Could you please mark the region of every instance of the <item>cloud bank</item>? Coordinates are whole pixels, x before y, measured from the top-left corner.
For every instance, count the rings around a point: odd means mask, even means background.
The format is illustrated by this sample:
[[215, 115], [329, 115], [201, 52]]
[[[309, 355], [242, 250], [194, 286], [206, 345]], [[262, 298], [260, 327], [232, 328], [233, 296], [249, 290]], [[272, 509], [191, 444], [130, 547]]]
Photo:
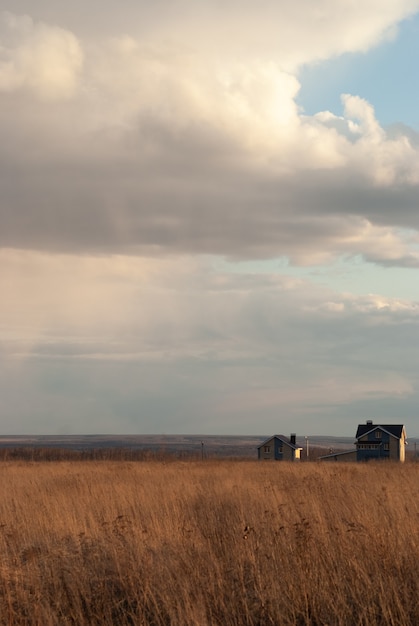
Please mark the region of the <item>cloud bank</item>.
[[[99, 259], [57, 255], [51, 260], [50, 255], [3, 251], [0, 285], [4, 299], [0, 358], [3, 373], [1, 387], [4, 410], [4, 426], [9, 432], [32, 427], [32, 431], [79, 432], [104, 430], [134, 432], [140, 424], [141, 432], [267, 432], [280, 423], [291, 429], [351, 434], [352, 421], [359, 411], [383, 402], [382, 415], [390, 416], [398, 402], [407, 414], [418, 400], [416, 348], [411, 338], [418, 332], [419, 304], [394, 298], [343, 294], [277, 273], [233, 275], [217, 267], [216, 260], [183, 258], [157, 260], [122, 256]], [[24, 379], [28, 393], [18, 393]]]
[[[310, 268], [356, 258], [385, 267], [416, 268], [419, 264], [417, 196], [419, 189], [419, 135], [401, 124], [384, 128], [362, 94], [341, 94], [341, 111], [320, 111], [310, 117], [297, 105], [300, 67], [345, 53], [362, 52], [397, 37], [397, 25], [418, 11], [419, 1], [390, 0], [298, 2], [157, 0], [153, 3], [109, 0], [62, 6], [48, 0], [15, 0], [12, 8], [0, 1], [0, 242], [2, 308], [0, 313], [3, 414], [7, 430], [68, 431], [134, 431], [140, 418], [144, 432], [196, 431], [211, 422], [211, 432], [255, 432], [255, 418], [260, 411], [267, 432], [274, 427], [279, 412], [292, 422], [283, 429], [306, 428], [308, 418], [330, 431], [332, 417], [338, 420], [335, 433], [342, 432], [344, 421], [380, 400], [380, 411], [391, 413], [399, 400], [406, 415], [418, 401], [417, 366], [410, 336], [417, 331], [418, 307], [416, 300], [340, 291], [289, 275], [292, 267]], [[242, 263], [271, 258], [271, 273], [242, 271]], [[219, 267], [220, 257], [232, 262], [228, 271]]]
[[[361, 12], [349, 2], [338, 12], [330, 3], [286, 5], [246, 3], [239, 11], [234, 1], [221, 8], [215, 3], [201, 3], [199, 11], [188, 3], [161, 3], [157, 12], [140, 3], [125, 26], [129, 31], [97, 36], [72, 32], [65, 27], [8, 12], [1, 15], [2, 61], [0, 66], [1, 124], [5, 139], [0, 150], [2, 191], [0, 245], [53, 251], [147, 253], [152, 252], [222, 254], [239, 258], [288, 256], [296, 264], [331, 260], [338, 254], [361, 254], [376, 262], [417, 265], [416, 241], [403, 235], [403, 229], [417, 228], [416, 196], [419, 177], [418, 143], [412, 142], [412, 133], [390, 133], [379, 125], [372, 105], [356, 95], [342, 95], [342, 115], [325, 111], [308, 118], [296, 105], [299, 84], [295, 74], [299, 64], [376, 44], [404, 17], [415, 9], [416, 3], [387, 2], [378, 12], [375, 2], [365, 2]], [[117, 9], [110, 2], [108, 17]]]

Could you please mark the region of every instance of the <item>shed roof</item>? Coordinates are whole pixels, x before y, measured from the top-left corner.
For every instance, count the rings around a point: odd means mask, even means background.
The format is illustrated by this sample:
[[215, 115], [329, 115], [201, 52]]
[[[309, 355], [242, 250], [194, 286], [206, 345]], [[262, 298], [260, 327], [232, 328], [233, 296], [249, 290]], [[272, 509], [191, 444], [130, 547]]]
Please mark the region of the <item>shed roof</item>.
[[399, 439], [401, 438], [404, 430], [404, 425], [397, 425], [375, 424], [368, 423], [358, 425], [356, 434], [356, 438], [358, 439], [363, 436], [378, 429], [382, 430]]
[[287, 445], [291, 448], [295, 450], [297, 450], [301, 449], [301, 447], [297, 445], [291, 444], [289, 440], [286, 436], [282, 435], [273, 435], [268, 438], [261, 443], [258, 447], [258, 449], [262, 447], [275, 438], [279, 440], [283, 443]]
[[329, 458], [340, 456], [349, 455], [356, 455], [356, 449], [354, 449], [352, 450], [344, 451], [332, 453], [328, 453], [327, 455], [323, 455], [319, 457], [319, 460]]

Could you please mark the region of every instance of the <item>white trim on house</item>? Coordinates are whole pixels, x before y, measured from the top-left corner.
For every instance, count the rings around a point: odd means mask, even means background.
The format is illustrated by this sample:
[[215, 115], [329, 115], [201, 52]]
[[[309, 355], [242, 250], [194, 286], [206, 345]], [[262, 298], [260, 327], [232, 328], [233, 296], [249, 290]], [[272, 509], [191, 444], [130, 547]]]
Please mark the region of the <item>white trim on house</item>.
[[[401, 438], [385, 429], [384, 427], [378, 424], [372, 428], [361, 435], [360, 436], [356, 441], [356, 443], [362, 438], [368, 435], [374, 431], [378, 429], [392, 437], [400, 441]], [[405, 430], [404, 427], [403, 425], [403, 430]], [[406, 434], [405, 432], [405, 436], [406, 438]]]

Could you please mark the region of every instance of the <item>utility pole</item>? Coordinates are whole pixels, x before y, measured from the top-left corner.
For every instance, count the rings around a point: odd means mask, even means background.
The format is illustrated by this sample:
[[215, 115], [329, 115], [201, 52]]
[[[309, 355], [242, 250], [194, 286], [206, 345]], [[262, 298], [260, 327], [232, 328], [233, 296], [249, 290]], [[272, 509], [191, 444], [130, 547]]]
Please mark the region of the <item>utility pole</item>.
[[204, 458], [204, 443], [205, 442], [201, 441], [201, 459], [203, 462]]
[[308, 461], [309, 457], [309, 437], [307, 436], [305, 436], [306, 446], [306, 458]]

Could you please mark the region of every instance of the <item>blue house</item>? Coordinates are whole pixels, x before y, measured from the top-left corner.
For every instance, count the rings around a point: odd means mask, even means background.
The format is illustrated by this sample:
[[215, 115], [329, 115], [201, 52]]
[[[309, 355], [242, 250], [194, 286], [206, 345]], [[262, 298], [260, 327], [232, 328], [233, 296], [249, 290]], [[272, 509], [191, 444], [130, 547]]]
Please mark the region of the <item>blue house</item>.
[[300, 460], [300, 453], [302, 448], [296, 445], [296, 434], [291, 434], [290, 439], [282, 435], [274, 435], [267, 439], [258, 446], [258, 460], [296, 461]]
[[404, 425], [374, 425], [372, 421], [368, 420], [365, 424], [359, 424], [356, 434], [356, 461], [362, 461], [386, 459], [400, 462], [404, 462], [405, 458], [406, 433]]

